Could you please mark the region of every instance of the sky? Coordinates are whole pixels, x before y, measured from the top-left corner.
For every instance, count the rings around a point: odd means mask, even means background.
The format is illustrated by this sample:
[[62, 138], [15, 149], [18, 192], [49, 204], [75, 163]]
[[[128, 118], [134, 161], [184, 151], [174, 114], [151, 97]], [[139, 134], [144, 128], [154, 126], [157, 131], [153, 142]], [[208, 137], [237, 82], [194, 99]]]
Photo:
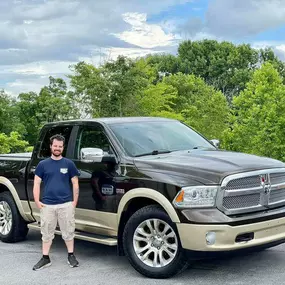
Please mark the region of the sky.
[[130, 56], [134, 58], [152, 53], [168, 53], [177, 54], [177, 49], [180, 42], [186, 40], [196, 40], [211, 39], [232, 41], [236, 44], [248, 43], [257, 48], [271, 47], [281, 60], [285, 60], [285, 0], [1, 0], [0, 5], [0, 89], [4, 89], [10, 96], [17, 96], [20, 92], [38, 91], [49, 82], [49, 76], [66, 78], [67, 74], [71, 73], [70, 66], [84, 60], [97, 66], [120, 55]]

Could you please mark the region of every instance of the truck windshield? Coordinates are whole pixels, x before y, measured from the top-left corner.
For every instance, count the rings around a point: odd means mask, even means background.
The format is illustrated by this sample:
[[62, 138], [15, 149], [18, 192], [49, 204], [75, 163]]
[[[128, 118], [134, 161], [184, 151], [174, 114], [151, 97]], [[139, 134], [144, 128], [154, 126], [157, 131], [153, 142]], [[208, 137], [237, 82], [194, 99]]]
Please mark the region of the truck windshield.
[[161, 121], [157, 122], [151, 121], [137, 122], [110, 124], [109, 126], [118, 139], [128, 155], [134, 157], [159, 153], [162, 149], [165, 154], [173, 151], [196, 149], [215, 149], [215, 147], [200, 135], [185, 125], [177, 121]]

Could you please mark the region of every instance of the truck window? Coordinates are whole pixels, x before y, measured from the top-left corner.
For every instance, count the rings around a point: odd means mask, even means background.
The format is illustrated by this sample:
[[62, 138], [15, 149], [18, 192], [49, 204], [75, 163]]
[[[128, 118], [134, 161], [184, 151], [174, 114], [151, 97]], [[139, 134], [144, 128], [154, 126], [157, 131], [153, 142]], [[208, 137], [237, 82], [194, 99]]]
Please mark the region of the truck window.
[[46, 158], [50, 156], [51, 155], [50, 150], [50, 137], [56, 134], [60, 134], [65, 137], [65, 147], [63, 152], [63, 156], [67, 155], [66, 154], [68, 143], [72, 129], [72, 126], [55, 126], [57, 127], [52, 127], [48, 129], [44, 137], [39, 153], [39, 158]]
[[102, 149], [105, 153], [113, 154], [114, 152], [108, 139], [104, 132], [103, 128], [99, 126], [89, 127], [85, 126], [80, 128], [77, 138], [75, 150], [75, 154], [74, 155], [76, 159], [80, 159], [80, 150], [83, 148], [98, 148]]

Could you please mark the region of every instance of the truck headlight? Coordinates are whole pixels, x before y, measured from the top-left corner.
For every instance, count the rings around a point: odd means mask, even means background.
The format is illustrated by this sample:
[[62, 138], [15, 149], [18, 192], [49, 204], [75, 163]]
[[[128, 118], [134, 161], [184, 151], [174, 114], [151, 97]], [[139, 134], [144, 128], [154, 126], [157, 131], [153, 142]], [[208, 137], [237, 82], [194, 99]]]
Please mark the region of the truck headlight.
[[215, 205], [217, 193], [220, 187], [221, 186], [193, 186], [189, 187], [184, 187], [179, 191], [174, 200], [173, 203], [176, 207], [181, 208], [191, 208], [210, 207], [214, 207]]

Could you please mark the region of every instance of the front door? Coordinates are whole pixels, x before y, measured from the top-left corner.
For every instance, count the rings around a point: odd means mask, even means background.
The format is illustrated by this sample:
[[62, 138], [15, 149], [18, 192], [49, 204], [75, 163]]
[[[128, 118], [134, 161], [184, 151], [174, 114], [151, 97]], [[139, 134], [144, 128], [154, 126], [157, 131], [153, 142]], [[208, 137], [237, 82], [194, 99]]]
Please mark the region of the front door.
[[100, 148], [106, 153], [115, 154], [114, 149], [104, 132], [104, 128], [99, 124], [95, 124], [91, 126], [80, 126], [77, 133], [74, 151], [74, 156], [73, 160], [80, 172], [79, 182], [80, 194], [76, 213], [78, 219], [85, 222], [78, 226], [80, 230], [102, 234], [113, 235], [117, 235], [117, 210], [118, 200], [121, 196], [121, 193], [118, 194], [116, 179], [119, 175], [115, 164], [111, 163], [106, 163], [86, 162], [80, 161], [81, 148]]

